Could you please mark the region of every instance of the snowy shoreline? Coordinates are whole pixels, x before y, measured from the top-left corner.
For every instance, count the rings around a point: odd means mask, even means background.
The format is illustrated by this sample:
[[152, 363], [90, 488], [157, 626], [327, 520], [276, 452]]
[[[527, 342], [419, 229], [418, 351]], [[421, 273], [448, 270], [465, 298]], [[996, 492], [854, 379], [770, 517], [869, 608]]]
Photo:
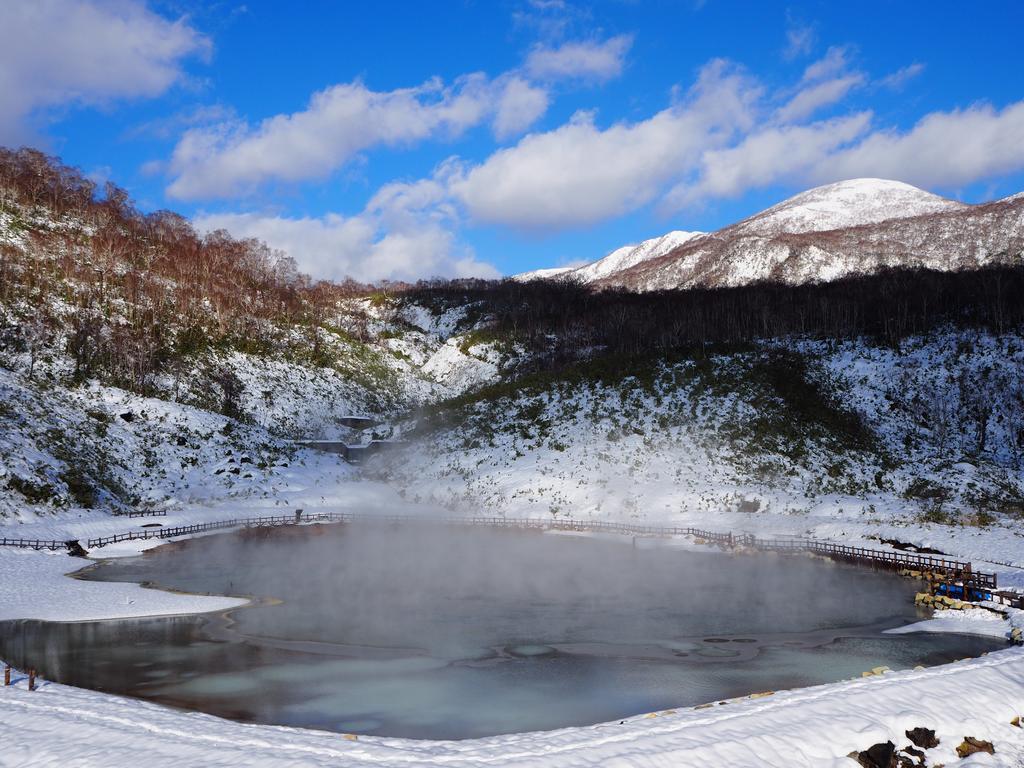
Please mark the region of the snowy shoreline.
[[209, 765], [284, 766], [378, 766], [382, 765], [511, 766], [623, 766], [664, 765], [793, 766], [851, 766], [847, 754], [887, 740], [905, 744], [904, 730], [919, 727], [934, 728], [942, 743], [928, 754], [932, 762], [956, 763], [955, 746], [967, 735], [992, 741], [998, 749], [994, 761], [970, 764], [1013, 766], [1014, 755], [1024, 754], [1024, 732], [1010, 723], [1024, 711], [1024, 649], [1012, 648], [968, 661], [738, 699], [708, 706], [654, 713], [598, 725], [455, 742], [445, 742], [347, 736], [311, 730], [238, 723], [125, 698], [45, 682], [32, 694], [21, 676], [0, 695], [0, 731], [9, 731], [0, 765], [69, 766], [128, 765], [143, 751], [149, 766]]

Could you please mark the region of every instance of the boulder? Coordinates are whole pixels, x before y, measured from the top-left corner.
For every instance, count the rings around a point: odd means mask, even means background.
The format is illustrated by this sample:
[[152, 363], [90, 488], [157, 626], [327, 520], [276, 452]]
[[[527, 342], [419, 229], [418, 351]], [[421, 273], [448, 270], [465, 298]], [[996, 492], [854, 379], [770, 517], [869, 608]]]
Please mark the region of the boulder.
[[930, 749], [939, 745], [940, 741], [936, 738], [934, 730], [921, 727], [917, 727], [905, 732], [908, 739], [917, 747], [924, 749]]
[[984, 752], [990, 754], [994, 754], [994, 748], [991, 742], [978, 739], [969, 736], [965, 736], [963, 741], [956, 749], [957, 754], [961, 759], [973, 754]]
[[913, 746], [907, 746], [901, 752], [918, 759], [919, 764], [924, 765], [925, 752], [924, 751]]
[[890, 741], [876, 744], [864, 751], [857, 753], [856, 758], [859, 764], [865, 768], [898, 768], [898, 764], [895, 745]]

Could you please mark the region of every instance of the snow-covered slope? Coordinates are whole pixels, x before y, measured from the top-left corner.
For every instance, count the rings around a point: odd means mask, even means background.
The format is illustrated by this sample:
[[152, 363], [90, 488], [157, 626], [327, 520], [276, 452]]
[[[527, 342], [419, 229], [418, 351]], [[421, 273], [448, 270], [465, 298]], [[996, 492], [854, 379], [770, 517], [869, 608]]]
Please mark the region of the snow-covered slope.
[[532, 280], [559, 279], [571, 275], [575, 268], [571, 267], [557, 267], [553, 268], [544, 268], [516, 274], [512, 276], [512, 279], [519, 282], [527, 282]]
[[1017, 196], [985, 204], [967, 205], [938, 197], [905, 184], [863, 178], [810, 190], [748, 219], [682, 245], [658, 258], [650, 259], [595, 282], [599, 286], [620, 286], [642, 291], [700, 287], [732, 287], [766, 280], [792, 285], [833, 280], [852, 274], [871, 274], [887, 267], [919, 267], [943, 271], [977, 268], [996, 263], [1020, 263], [1024, 254], [1024, 197]]
[[851, 274], [869, 274], [885, 267], [924, 267], [943, 271], [1019, 261], [1024, 250], [1024, 192], [988, 204], [970, 205], [944, 198], [898, 181], [864, 178], [842, 181], [808, 190], [753, 216], [712, 233], [674, 231], [636, 246], [621, 247], [602, 259], [575, 269], [539, 270], [521, 275], [515, 279], [569, 279], [600, 287], [624, 287], [640, 291], [683, 288], [738, 286], [760, 281], [773, 281], [794, 284], [829, 281]]
[[862, 178], [839, 182], [811, 189], [786, 200], [731, 227], [733, 233], [767, 235], [781, 233], [821, 232], [966, 208], [965, 204], [941, 197], [901, 182], [881, 179]]
[[590, 283], [615, 274], [647, 260], [661, 256], [705, 233], [699, 232], [672, 231], [662, 236], [646, 240], [635, 246], [623, 246], [601, 259], [572, 271], [573, 278], [585, 283]]
[[[813, 532], [817, 536], [905, 537], [913, 523], [935, 525], [934, 547], [955, 549], [981, 559], [994, 557], [999, 539], [1018, 527], [1024, 508], [1024, 349], [1021, 336], [949, 331], [905, 340], [898, 350], [865, 342], [782, 341], [759, 346], [755, 351], [723, 354], [624, 370], [619, 380], [599, 372], [498, 391], [421, 425], [403, 457], [380, 457], [381, 476], [404, 490], [405, 497], [486, 515], [555, 516], [713, 526], [742, 529], [763, 525], [769, 531]], [[1003, 540], [1001, 559], [1021, 558], [1013, 536]]]
[[619, 272], [632, 267], [644, 261], [661, 256], [705, 233], [698, 232], [677, 231], [643, 241], [639, 244], [620, 247], [601, 259], [576, 268], [558, 268], [540, 269], [514, 275], [513, 279], [519, 281], [545, 279], [570, 280], [586, 284], [612, 276]]

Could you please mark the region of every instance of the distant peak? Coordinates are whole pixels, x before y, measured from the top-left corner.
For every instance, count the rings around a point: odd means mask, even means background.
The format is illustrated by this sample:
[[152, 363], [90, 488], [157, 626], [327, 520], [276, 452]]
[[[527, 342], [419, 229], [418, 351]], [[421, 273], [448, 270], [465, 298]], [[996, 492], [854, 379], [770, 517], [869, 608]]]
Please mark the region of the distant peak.
[[900, 181], [874, 178], [854, 178], [816, 187], [796, 195], [736, 225], [738, 231], [762, 234], [793, 233], [830, 230], [875, 223], [890, 219], [905, 218], [964, 207], [964, 204], [934, 194]]

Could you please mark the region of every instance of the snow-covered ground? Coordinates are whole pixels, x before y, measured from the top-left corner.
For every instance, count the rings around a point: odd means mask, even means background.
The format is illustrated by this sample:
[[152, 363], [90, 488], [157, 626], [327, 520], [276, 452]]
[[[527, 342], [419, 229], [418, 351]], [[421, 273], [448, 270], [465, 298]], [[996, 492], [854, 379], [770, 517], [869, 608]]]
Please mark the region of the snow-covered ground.
[[[369, 470], [400, 488], [405, 498], [483, 514], [623, 520], [774, 534], [796, 534], [879, 545], [888, 538], [961, 556], [1000, 574], [1001, 584], [1024, 586], [1024, 532], [1020, 527], [1024, 482], [1020, 437], [1024, 415], [1024, 346], [1016, 336], [940, 334], [908, 340], [898, 352], [861, 343], [797, 343], [801, 357], [775, 357], [773, 349], [663, 365], [648, 371], [623, 372], [620, 382], [605, 379], [557, 381], [475, 402], [420, 426], [420, 439], [399, 455], [381, 456]], [[785, 388], [805, 363], [807, 378], [819, 384], [821, 407], [800, 415], [784, 402]], [[871, 438], [861, 437], [844, 414], [858, 415]], [[765, 384], [772, 375], [782, 380], [780, 391]], [[979, 429], [987, 435], [979, 451]]]
[[587, 284], [606, 278], [648, 260], [657, 258], [666, 254], [685, 243], [707, 234], [702, 232], [672, 231], [661, 236], [645, 240], [638, 244], [624, 246], [614, 250], [602, 258], [578, 267], [551, 268], [536, 270], [515, 275], [513, 279], [521, 282], [540, 279], [567, 280]]
[[5, 548], [0, 551], [0, 581], [3, 585], [3, 596], [0, 600], [0, 620], [20, 618], [57, 621], [98, 620], [127, 616], [186, 614], [222, 610], [244, 604], [245, 600], [225, 597], [195, 596], [144, 588], [136, 584], [90, 582], [65, 576], [89, 564], [79, 559], [68, 558], [67, 554]]

